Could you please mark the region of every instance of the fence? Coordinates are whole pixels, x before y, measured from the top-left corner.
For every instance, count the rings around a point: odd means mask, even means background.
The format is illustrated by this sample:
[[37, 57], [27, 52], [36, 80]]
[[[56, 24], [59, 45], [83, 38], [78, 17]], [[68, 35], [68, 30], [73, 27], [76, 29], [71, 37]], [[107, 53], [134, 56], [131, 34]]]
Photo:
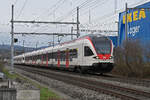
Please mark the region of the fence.
[[16, 91], [17, 93], [16, 89], [10, 88], [0, 88], [0, 100], [16, 100]]

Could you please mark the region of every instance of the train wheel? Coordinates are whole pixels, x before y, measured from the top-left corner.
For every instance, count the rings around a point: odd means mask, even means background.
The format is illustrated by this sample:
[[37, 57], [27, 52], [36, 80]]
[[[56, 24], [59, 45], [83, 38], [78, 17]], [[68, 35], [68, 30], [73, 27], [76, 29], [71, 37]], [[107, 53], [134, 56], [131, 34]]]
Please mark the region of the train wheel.
[[77, 72], [77, 67], [74, 67], [73, 70], [73, 72]]
[[83, 67], [78, 67], [78, 72], [82, 74], [86, 74], [87, 72], [88, 71], [82, 68]]
[[100, 73], [100, 75], [105, 75], [102, 73]]

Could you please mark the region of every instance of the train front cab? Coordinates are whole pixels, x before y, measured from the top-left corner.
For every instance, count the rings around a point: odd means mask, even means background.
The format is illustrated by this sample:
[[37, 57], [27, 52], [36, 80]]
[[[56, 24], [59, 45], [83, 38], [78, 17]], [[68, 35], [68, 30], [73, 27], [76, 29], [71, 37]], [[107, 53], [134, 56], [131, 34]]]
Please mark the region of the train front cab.
[[112, 41], [105, 37], [90, 37], [92, 38], [88, 38], [86, 39], [90, 42], [88, 43], [84, 43], [83, 50], [84, 48], [84, 61], [83, 61], [85, 65], [90, 67], [90, 70], [93, 70], [94, 72], [105, 73], [110, 72], [113, 68], [113, 62], [114, 64], [113, 55], [113, 46]]

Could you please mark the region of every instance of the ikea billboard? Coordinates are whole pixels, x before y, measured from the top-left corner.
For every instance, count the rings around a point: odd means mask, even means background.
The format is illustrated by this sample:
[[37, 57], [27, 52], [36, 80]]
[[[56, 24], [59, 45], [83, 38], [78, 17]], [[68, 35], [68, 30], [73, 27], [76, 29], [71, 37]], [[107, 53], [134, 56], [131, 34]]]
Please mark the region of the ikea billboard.
[[[150, 43], [150, 9], [146, 9], [149, 8], [150, 8], [150, 2], [146, 3], [142, 5], [135, 7], [136, 8], [140, 8], [138, 9], [128, 9], [127, 16], [127, 28], [128, 38], [132, 39], [136, 39], [140, 40], [141, 43], [144, 44]], [[119, 41], [119, 45], [121, 45], [125, 39], [125, 20], [126, 22], [125, 15], [126, 17], [125, 12], [123, 12], [119, 14], [119, 39], [120, 37]]]

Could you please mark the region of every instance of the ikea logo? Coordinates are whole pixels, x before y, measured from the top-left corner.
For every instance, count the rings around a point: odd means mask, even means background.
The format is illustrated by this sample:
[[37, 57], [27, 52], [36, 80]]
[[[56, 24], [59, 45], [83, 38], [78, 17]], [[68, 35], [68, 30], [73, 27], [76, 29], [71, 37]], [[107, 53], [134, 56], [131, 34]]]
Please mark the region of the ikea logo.
[[[140, 9], [142, 10], [138, 10], [131, 13], [127, 14], [127, 22], [131, 22], [139, 20], [144, 19], [146, 18], [146, 14], [144, 9]], [[124, 25], [126, 20], [125, 19], [125, 14], [123, 17], [123, 23]]]

